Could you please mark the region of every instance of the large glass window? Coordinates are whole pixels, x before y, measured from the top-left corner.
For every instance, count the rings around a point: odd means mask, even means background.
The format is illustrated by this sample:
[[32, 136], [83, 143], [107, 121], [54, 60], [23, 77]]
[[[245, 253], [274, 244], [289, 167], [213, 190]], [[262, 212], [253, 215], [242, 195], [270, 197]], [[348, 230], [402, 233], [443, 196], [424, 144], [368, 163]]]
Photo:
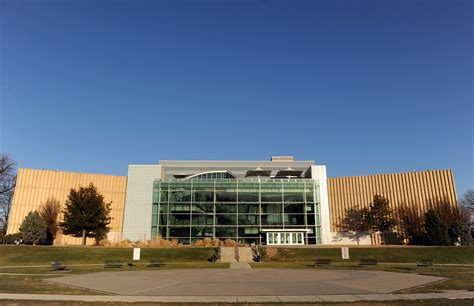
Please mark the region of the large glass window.
[[220, 203], [215, 205], [217, 215], [218, 214], [222, 214], [237, 213], [237, 205], [235, 204], [220, 204]]
[[[320, 222], [318, 196], [318, 182], [310, 179], [259, 179], [237, 179], [228, 175], [226, 171], [205, 173], [189, 179], [167, 180], [158, 180], [154, 182], [152, 210], [152, 226], [150, 230], [153, 238], [159, 235], [166, 239], [177, 239], [183, 243], [205, 238], [232, 239], [241, 241], [280, 244], [300, 244], [309, 241], [313, 243], [320, 243], [321, 227]], [[289, 232], [275, 232], [268, 236], [265, 231], [278, 231], [280, 228]], [[307, 232], [291, 232], [291, 229]]]

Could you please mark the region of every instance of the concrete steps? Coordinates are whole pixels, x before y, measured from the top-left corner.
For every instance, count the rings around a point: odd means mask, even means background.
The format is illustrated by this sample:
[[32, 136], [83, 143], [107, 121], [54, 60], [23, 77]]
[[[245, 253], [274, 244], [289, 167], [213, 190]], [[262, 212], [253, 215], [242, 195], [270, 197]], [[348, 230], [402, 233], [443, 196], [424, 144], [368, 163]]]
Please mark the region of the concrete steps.
[[237, 262], [235, 254], [235, 247], [220, 247], [220, 262], [227, 262], [225, 263]]
[[240, 247], [238, 248], [239, 256], [239, 262], [253, 262], [253, 252], [251, 248], [252, 247]]
[[253, 252], [251, 247], [221, 247], [220, 250], [220, 262], [253, 262]]

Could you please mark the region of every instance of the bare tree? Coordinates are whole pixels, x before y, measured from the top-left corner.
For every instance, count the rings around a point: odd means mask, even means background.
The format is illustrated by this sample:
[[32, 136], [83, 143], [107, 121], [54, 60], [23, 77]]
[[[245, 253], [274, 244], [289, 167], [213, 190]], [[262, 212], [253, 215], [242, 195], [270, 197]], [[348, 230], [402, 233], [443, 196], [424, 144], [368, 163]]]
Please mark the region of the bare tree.
[[396, 212], [398, 227], [400, 233], [408, 244], [421, 244], [424, 236], [425, 231], [424, 224], [424, 214], [420, 212], [418, 205], [413, 204], [409, 205], [403, 203], [397, 207]]
[[7, 231], [9, 217], [13, 196], [13, 192], [15, 187], [16, 181], [16, 163], [6, 154], [1, 153], [0, 156], [0, 230], [1, 242], [4, 243], [4, 238]]
[[11, 205], [13, 196], [13, 190], [10, 190], [10, 191], [0, 194], [0, 244], [2, 244], [6, 243], [5, 238], [7, 231]]
[[468, 189], [459, 200], [459, 203], [463, 206], [467, 208], [470, 212], [472, 216], [472, 219], [470, 219], [474, 221], [474, 189]]
[[3, 194], [13, 190], [15, 188], [16, 174], [16, 163], [12, 160], [8, 154], [0, 153], [0, 194]]
[[466, 207], [457, 205], [457, 203], [453, 203], [449, 200], [444, 198], [440, 200], [432, 200], [428, 202], [428, 206], [436, 212], [442, 219], [442, 220], [448, 224], [450, 224], [455, 221], [460, 221], [464, 223], [468, 224], [470, 220], [470, 212]]
[[48, 200], [41, 205], [39, 209], [39, 213], [45, 223], [47, 227], [47, 231], [46, 244], [53, 244], [55, 238], [58, 230], [58, 217], [60, 213], [61, 206], [59, 201], [53, 198], [49, 198]]

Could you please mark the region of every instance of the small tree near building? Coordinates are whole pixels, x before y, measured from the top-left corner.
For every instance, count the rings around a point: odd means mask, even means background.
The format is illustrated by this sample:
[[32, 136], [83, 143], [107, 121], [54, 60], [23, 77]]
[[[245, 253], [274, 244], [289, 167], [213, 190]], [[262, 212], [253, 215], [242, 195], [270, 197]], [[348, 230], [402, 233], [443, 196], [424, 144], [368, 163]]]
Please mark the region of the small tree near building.
[[389, 200], [379, 195], [375, 195], [373, 199], [373, 203], [370, 205], [368, 217], [368, 221], [373, 231], [380, 231], [380, 232], [392, 230], [396, 224], [393, 211], [389, 205]]
[[[342, 231], [356, 232], [356, 237], [358, 244], [360, 240], [360, 232], [370, 231], [372, 234], [376, 232], [382, 232], [382, 238], [384, 243], [385, 241], [383, 234], [386, 231], [393, 230], [396, 224], [393, 210], [389, 207], [389, 201], [380, 195], [375, 195], [373, 201], [368, 208], [350, 208], [346, 210], [343, 218], [338, 221], [338, 226]], [[357, 236], [358, 232], [359, 236]]]
[[82, 244], [85, 245], [87, 237], [96, 239], [96, 244], [107, 235], [110, 229], [109, 226], [111, 219], [109, 215], [111, 210], [110, 205], [112, 203], [105, 203], [103, 195], [98, 192], [95, 186], [91, 183], [88, 187], [81, 187], [77, 190], [72, 188], [66, 202], [63, 217], [64, 221], [60, 224], [63, 229], [63, 234], [72, 235], [75, 237], [82, 237]]
[[344, 217], [339, 220], [337, 225], [340, 230], [344, 232], [353, 232], [358, 245], [360, 244], [360, 240], [362, 233], [370, 230], [370, 225], [366, 222], [367, 216], [369, 212], [367, 208], [350, 208], [345, 211]]
[[30, 244], [40, 244], [45, 242], [46, 238], [47, 227], [45, 223], [37, 211], [29, 213], [25, 218], [21, 225], [19, 230], [23, 243]]
[[441, 246], [442, 245], [450, 245], [450, 239], [448, 231], [448, 225], [443, 221], [435, 210], [431, 209], [425, 214], [425, 219], [426, 239], [428, 244], [433, 245]]
[[58, 230], [58, 218], [60, 211], [60, 204], [58, 200], [51, 198], [41, 205], [39, 209], [39, 213], [42, 218], [47, 226], [47, 233], [46, 244], [53, 244], [55, 238]]
[[367, 216], [367, 223], [373, 233], [377, 232], [381, 232], [382, 236], [383, 242], [385, 242], [384, 231], [392, 231], [396, 225], [396, 221], [394, 215], [394, 211], [390, 208], [389, 204], [389, 200], [380, 195], [375, 195], [373, 199], [373, 203], [369, 206], [369, 212]]
[[408, 244], [423, 244], [425, 236], [424, 219], [424, 214], [420, 212], [418, 206], [414, 204], [410, 205], [402, 204], [397, 208], [397, 222], [400, 233]]

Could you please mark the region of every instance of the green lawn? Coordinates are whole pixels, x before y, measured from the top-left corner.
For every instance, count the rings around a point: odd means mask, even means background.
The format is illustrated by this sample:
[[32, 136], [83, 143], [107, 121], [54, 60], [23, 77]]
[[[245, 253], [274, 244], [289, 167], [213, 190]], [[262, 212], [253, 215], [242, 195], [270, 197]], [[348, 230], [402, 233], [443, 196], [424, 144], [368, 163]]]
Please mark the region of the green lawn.
[[[228, 268], [230, 264], [226, 263], [192, 262], [175, 262], [167, 264], [167, 266], [160, 268], [152, 268], [146, 267], [146, 264], [138, 264], [137, 267], [129, 268], [126, 266], [122, 269], [104, 269], [102, 265], [76, 266], [68, 266], [68, 271], [53, 272], [49, 266], [35, 267], [23, 267], [19, 266], [11, 268], [0, 268], [0, 283], [0, 292], [17, 293], [74, 294], [105, 294], [83, 289], [65, 286], [44, 282], [43, 279], [50, 278], [57, 276], [86, 273], [109, 271], [125, 271], [148, 270], [177, 269], [189, 269], [212, 268]], [[17, 274], [15, 275], [10, 275], [6, 273]]]
[[[474, 264], [474, 246], [466, 247], [404, 247], [349, 247], [350, 261], [358, 261], [363, 258], [376, 258], [379, 262], [396, 263], [415, 263], [419, 260], [424, 259], [432, 259], [435, 264]], [[264, 261], [289, 262], [314, 262], [316, 258], [329, 258], [333, 261], [341, 261], [341, 248], [276, 248], [268, 247], [263, 249], [264, 257]]]
[[[452, 266], [444, 266], [439, 264], [474, 264], [474, 247], [350, 247], [350, 262], [341, 261], [340, 247], [335, 248], [263, 248], [265, 262], [251, 264], [255, 268], [282, 268], [315, 269], [313, 261], [317, 258], [332, 258], [332, 265], [324, 268], [333, 269], [362, 269], [357, 263], [362, 258], [377, 258], [381, 264], [376, 267], [363, 269], [376, 269], [397, 272], [426, 274], [447, 277], [446, 281], [435, 283], [422, 288], [411, 289], [411, 292], [425, 291], [456, 290], [474, 290], [474, 267]], [[0, 292], [48, 293], [67, 294], [88, 294], [95, 293], [90, 291], [42, 282], [44, 278], [53, 277], [49, 274], [62, 275], [104, 271], [103, 262], [107, 259], [115, 259], [126, 263], [132, 261], [132, 248], [82, 247], [28, 246], [9, 246], [0, 246], [0, 273], [22, 273], [30, 275], [16, 275], [0, 274]], [[168, 263], [164, 269], [205, 268], [227, 268], [230, 264], [222, 263], [211, 263], [207, 260], [216, 253], [213, 248], [184, 247], [180, 248], [141, 248], [141, 260], [135, 268], [124, 267], [124, 271], [151, 269], [145, 266], [152, 259], [162, 259]], [[69, 272], [51, 272], [50, 265], [52, 260], [60, 261], [69, 266]], [[429, 269], [416, 267], [416, 261], [422, 259], [430, 259], [434, 261], [435, 267]]]
[[77, 294], [86, 295], [91, 294], [95, 295], [100, 294], [104, 294], [88, 290], [73, 287], [63, 286], [46, 282], [42, 279], [53, 277], [49, 275], [0, 275], [0, 292], [10, 293], [49, 294]]
[[[101, 264], [108, 259], [113, 259], [123, 261], [131, 261], [133, 250], [132, 248], [120, 248], [98, 247], [93, 246], [85, 247], [79, 247], [39, 246], [30, 246], [0, 245], [0, 266], [31, 265], [49, 265], [53, 260], [62, 262], [66, 264]], [[206, 262], [215, 252], [214, 248], [194, 247], [185, 247], [181, 248], [141, 248], [141, 262], [148, 262], [152, 259], [160, 259], [169, 262]]]
[[[0, 266], [17, 265], [40, 265], [49, 264], [53, 260], [61, 261], [67, 264], [100, 264], [107, 259], [115, 259], [123, 261], [130, 261], [132, 257], [132, 248], [86, 247], [34, 246], [28, 246], [0, 245]], [[421, 259], [432, 259], [435, 264], [445, 263], [450, 264], [474, 264], [474, 246], [470, 247], [355, 247], [349, 248], [350, 256], [350, 261], [357, 261], [363, 258], [376, 258], [379, 262], [398, 263], [414, 263]], [[330, 248], [278, 248], [264, 247], [262, 251], [268, 255], [264, 257], [264, 261], [277, 262], [312, 262], [317, 258], [330, 258], [333, 262], [342, 261], [340, 247]], [[198, 247], [184, 247], [180, 248], [141, 248], [141, 262], [147, 262], [152, 259], [161, 259], [168, 262], [206, 262], [215, 252], [214, 248]], [[270, 257], [272, 248], [275, 254]]]
[[[21, 293], [89, 294], [98, 294], [92, 291], [48, 283], [42, 279], [63, 275], [108, 271], [103, 266], [104, 260], [111, 259], [119, 260], [125, 263], [132, 262], [133, 248], [83, 247], [30, 246], [0, 245], [0, 273], [28, 274], [26, 275], [16, 275], [0, 274], [0, 292]], [[210, 268], [228, 268], [229, 264], [223, 263], [211, 263], [207, 261], [216, 251], [212, 248], [141, 248], [141, 261], [137, 262], [134, 268], [124, 267], [124, 271], [151, 269], [145, 266], [152, 259], [160, 259], [169, 263], [163, 269]], [[52, 272], [50, 266], [52, 260], [62, 262], [69, 267], [67, 272]], [[27, 267], [29, 266], [40, 266], [38, 267]]]

